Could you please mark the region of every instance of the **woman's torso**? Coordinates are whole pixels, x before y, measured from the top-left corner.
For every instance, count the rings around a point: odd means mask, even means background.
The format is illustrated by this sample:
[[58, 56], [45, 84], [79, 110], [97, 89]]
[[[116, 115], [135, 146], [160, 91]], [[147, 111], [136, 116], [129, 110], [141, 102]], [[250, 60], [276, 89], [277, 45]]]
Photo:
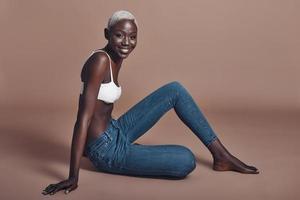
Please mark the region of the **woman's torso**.
[[[91, 121], [88, 128], [86, 143], [87, 144], [88, 142], [97, 138], [105, 131], [108, 126], [110, 119], [113, 118], [112, 113], [114, 105], [114, 103], [105, 103], [104, 101], [97, 99], [96, 102]], [[113, 67], [113, 63], [110, 59], [113, 79], [114, 83], [119, 87], [119, 85], [117, 81], [118, 70], [116, 70], [116, 67]], [[110, 67], [107, 67], [107, 69], [105, 72], [104, 81], [103, 79], [102, 83], [107, 83], [111, 81], [111, 78]], [[87, 76], [86, 72], [86, 68], [89, 67], [86, 62], [83, 67], [81, 73], [81, 78], [83, 82], [86, 82], [86, 78]], [[83, 111], [82, 103], [83, 99], [81, 94], [80, 93], [79, 100], [79, 109], [78, 107], [79, 113]], [[96, 53], [99, 50], [95, 50]], [[105, 56], [103, 55], [98, 55], [101, 56]], [[99, 51], [101, 51], [100, 48]]]

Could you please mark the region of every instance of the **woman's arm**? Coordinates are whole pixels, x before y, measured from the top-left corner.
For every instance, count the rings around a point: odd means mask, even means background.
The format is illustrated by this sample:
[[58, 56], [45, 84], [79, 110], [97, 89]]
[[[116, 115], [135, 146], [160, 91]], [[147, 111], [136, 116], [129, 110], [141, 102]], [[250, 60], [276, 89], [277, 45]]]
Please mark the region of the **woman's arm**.
[[[88, 59], [87, 63], [87, 75], [85, 83], [85, 87], [83, 91], [82, 97], [82, 102], [78, 112], [77, 119], [74, 127], [72, 140], [70, 164], [69, 175], [68, 179], [60, 182], [56, 184], [51, 184], [45, 188], [43, 194], [53, 194], [58, 191], [62, 189], [66, 189], [66, 193], [76, 188], [79, 179], [79, 175], [80, 161], [83, 153], [87, 135], [88, 128], [92, 118], [94, 111], [98, 93], [100, 85], [104, 78], [104, 74], [105, 70], [109, 64], [108, 57], [102, 52], [96, 52]], [[101, 56], [99, 55], [104, 54]]]

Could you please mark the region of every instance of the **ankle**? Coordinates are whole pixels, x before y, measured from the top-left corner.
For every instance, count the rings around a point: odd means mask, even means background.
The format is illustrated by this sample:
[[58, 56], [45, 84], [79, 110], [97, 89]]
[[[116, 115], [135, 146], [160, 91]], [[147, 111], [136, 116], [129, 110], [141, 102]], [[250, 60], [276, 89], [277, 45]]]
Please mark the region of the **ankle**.
[[226, 161], [230, 159], [230, 154], [229, 154], [226, 152], [219, 152], [212, 154], [212, 155], [214, 163], [219, 162], [221, 162]]
[[213, 141], [208, 147], [209, 151], [210, 151], [212, 156], [215, 161], [224, 160], [225, 160], [229, 159], [231, 155], [227, 150], [222, 144], [219, 139], [217, 139]]

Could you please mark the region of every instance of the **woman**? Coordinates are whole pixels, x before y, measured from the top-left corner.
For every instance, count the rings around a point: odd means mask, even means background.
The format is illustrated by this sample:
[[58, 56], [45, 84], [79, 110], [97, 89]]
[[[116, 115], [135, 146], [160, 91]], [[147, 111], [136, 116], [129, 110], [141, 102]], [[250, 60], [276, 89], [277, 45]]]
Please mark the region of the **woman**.
[[111, 115], [115, 101], [119, 99], [122, 91], [121, 87], [118, 82], [118, 75], [123, 61], [133, 50], [137, 43], [137, 23], [133, 15], [127, 11], [117, 11], [112, 15], [104, 32], [108, 43], [103, 49], [95, 50], [87, 60], [82, 69], [81, 76], [83, 83], [79, 103], [79, 108], [73, 134], [69, 175], [68, 179], [55, 184], [51, 184], [43, 190], [43, 194], [53, 194], [60, 190], [65, 189], [66, 194], [78, 187], [79, 169], [80, 160], [82, 155], [87, 156], [91, 161], [97, 170], [110, 173], [138, 176], [145, 176], [180, 179], [186, 177], [196, 166], [194, 154], [186, 147], [179, 145], [141, 145], [132, 143], [148, 130], [168, 111], [173, 108], [178, 116], [203, 143], [209, 150], [213, 157], [213, 169], [219, 171], [236, 171], [241, 173], [258, 174], [257, 168], [247, 165], [229, 153], [219, 140], [189, 93], [182, 84], [176, 81], [165, 84], [147, 96], [131, 108], [118, 119], [114, 119]]

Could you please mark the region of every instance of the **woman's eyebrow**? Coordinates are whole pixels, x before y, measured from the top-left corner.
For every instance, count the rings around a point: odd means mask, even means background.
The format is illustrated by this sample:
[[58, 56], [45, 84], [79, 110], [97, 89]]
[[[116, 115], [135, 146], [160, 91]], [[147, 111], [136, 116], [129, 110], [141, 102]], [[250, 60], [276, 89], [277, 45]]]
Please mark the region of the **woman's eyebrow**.
[[124, 32], [129, 34], [136, 33], [137, 33], [137, 31], [127, 32], [123, 30], [119, 29], [115, 29], [115, 31], [119, 31]]

